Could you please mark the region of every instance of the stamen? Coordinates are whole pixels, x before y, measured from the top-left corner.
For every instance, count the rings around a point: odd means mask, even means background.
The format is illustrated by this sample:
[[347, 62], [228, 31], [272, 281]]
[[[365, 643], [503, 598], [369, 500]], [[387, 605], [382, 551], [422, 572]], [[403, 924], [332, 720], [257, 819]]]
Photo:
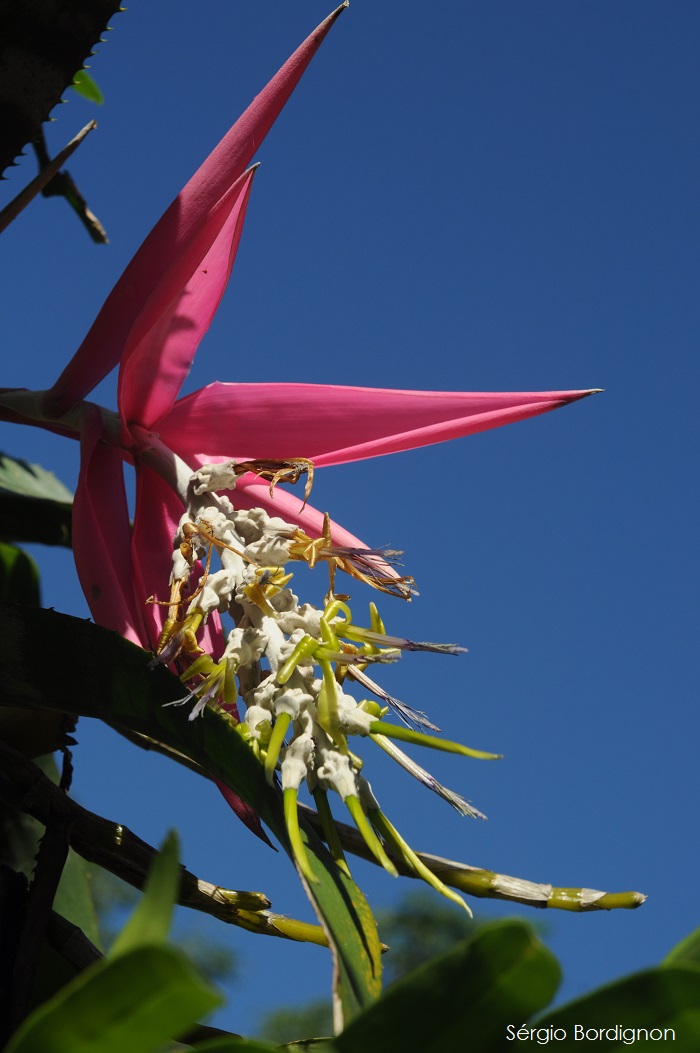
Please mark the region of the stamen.
[[425, 786], [436, 793], [454, 807], [461, 815], [477, 818], [486, 819], [485, 815], [475, 808], [463, 797], [445, 787], [390, 740], [382, 735], [375, 735], [372, 740], [378, 745], [402, 767]]
[[402, 577], [383, 573], [382, 565], [389, 568], [399, 553], [389, 550], [343, 547], [332, 544], [330, 517], [325, 512], [323, 530], [320, 538], [311, 538], [299, 528], [294, 530], [289, 547], [289, 559], [306, 561], [312, 570], [320, 559], [328, 562], [331, 579], [331, 592], [333, 592], [333, 581], [335, 570], [340, 569], [352, 577], [383, 592], [406, 599], [417, 594], [414, 579], [409, 576]]
[[341, 547], [332, 545], [322, 550], [320, 557], [328, 560], [333, 559], [337, 566], [351, 576], [385, 593], [407, 600], [418, 594], [413, 577], [409, 575], [403, 576], [386, 574], [382, 570], [382, 565], [392, 567], [398, 563], [396, 557], [402, 553], [389, 550]]
[[353, 667], [348, 670], [350, 676], [384, 701], [394, 710], [407, 726], [411, 723], [417, 724], [438, 733], [442, 730], [430, 721], [425, 713], [414, 709], [388, 693], [361, 670]]
[[468, 649], [458, 645], [428, 642], [419, 642], [375, 632], [371, 630], [353, 625], [344, 626], [342, 635], [354, 640], [358, 640], [380, 646], [397, 648], [408, 651], [424, 651], [455, 655], [463, 653], [467, 653]]
[[314, 474], [314, 466], [312, 461], [305, 458], [293, 458], [288, 460], [258, 459], [242, 462], [233, 462], [231, 467], [236, 478], [248, 472], [270, 481], [269, 495], [273, 498], [275, 486], [282, 481], [292, 484], [298, 482], [302, 474], [308, 474], [302, 506], [302, 511], [305, 506], [312, 490]]

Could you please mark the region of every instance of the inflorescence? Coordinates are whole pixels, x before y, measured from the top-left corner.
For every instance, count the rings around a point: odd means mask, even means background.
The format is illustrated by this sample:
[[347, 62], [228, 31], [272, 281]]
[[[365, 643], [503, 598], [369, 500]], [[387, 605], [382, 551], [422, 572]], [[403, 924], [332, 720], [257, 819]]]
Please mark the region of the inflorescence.
[[[292, 462], [232, 462], [202, 466], [190, 479], [187, 510], [181, 518], [175, 539], [168, 614], [158, 647], [158, 661], [169, 664], [177, 661], [188, 694], [173, 705], [192, 704], [191, 720], [207, 706], [223, 709], [263, 766], [268, 780], [281, 782], [288, 835], [300, 871], [308, 881], [315, 882], [299, 827], [296, 795], [305, 781], [314, 799], [328, 846], [337, 864], [349, 873], [327, 798], [328, 791], [337, 792], [374, 857], [388, 872], [397, 875], [391, 854], [444, 895], [468, 909], [464, 901], [429, 870], [384, 815], [362, 770], [363, 762], [348, 746], [352, 735], [368, 737], [408, 771], [464, 815], [484, 817], [462, 797], [443, 786], [398, 747], [394, 739], [488, 760], [498, 756], [435, 737], [417, 728], [440, 731], [426, 716], [387, 694], [366, 672], [367, 666], [396, 661], [404, 650], [457, 654], [465, 650], [455, 645], [418, 642], [388, 635], [375, 605], [371, 602], [368, 627], [356, 623], [346, 597], [334, 593], [335, 574], [338, 569], [383, 592], [409, 599], [416, 593], [412, 577], [401, 577], [392, 565], [400, 553], [334, 546], [327, 515], [322, 536], [313, 540], [300, 529], [258, 508], [238, 511], [224, 491], [234, 491], [237, 476], [251, 470], [271, 480], [271, 490], [282, 477], [295, 482], [305, 470], [312, 479], [313, 465], [300, 459]], [[323, 611], [299, 600], [290, 588], [286, 564], [298, 559], [312, 567], [323, 561], [329, 567], [330, 584]], [[218, 660], [201, 647], [198, 634], [212, 612], [232, 615], [235, 625]], [[357, 702], [345, 689], [351, 681], [376, 697]], [[404, 723], [396, 725], [383, 719], [393, 710]], [[193, 590], [189, 592], [194, 568], [203, 569]], [[238, 701], [245, 702], [245, 716], [238, 722]], [[212, 569], [213, 554], [218, 556], [218, 569]]]

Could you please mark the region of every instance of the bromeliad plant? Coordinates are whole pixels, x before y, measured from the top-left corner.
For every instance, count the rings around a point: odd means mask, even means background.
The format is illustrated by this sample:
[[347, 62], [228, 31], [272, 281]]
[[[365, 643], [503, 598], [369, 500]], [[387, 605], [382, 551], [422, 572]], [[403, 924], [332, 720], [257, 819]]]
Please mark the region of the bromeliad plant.
[[[387, 871], [421, 878], [464, 906], [447, 884], [477, 893], [576, 909], [639, 905], [643, 896], [577, 890], [555, 890], [415, 853], [384, 814], [351, 745], [352, 735], [368, 738], [464, 815], [481, 816], [462, 796], [444, 787], [396, 746], [395, 739], [484, 759], [497, 756], [440, 739], [427, 716], [389, 696], [366, 671], [411, 651], [460, 652], [458, 646], [416, 642], [390, 635], [372, 602], [367, 625], [356, 619], [336, 574], [405, 600], [415, 594], [413, 579], [396, 571], [396, 553], [372, 549], [307, 503], [314, 469], [418, 447], [517, 421], [578, 400], [592, 392], [472, 393], [398, 391], [329, 385], [215, 383], [178, 399], [178, 395], [229, 279], [240, 238], [255, 171], [249, 162], [344, 5], [309, 36], [225, 136], [149, 234], [113, 290], [80, 347], [49, 392], [5, 391], [0, 396], [2, 418], [46, 428], [81, 442], [81, 466], [73, 513], [73, 541], [77, 571], [95, 621], [150, 652], [181, 679], [179, 749], [187, 754], [187, 729], [216, 715], [222, 734], [232, 732], [282, 800], [276, 833], [290, 852], [338, 956], [342, 937], [324, 884], [350, 881], [344, 849], [372, 855]], [[288, 562], [326, 563], [330, 580], [323, 609], [301, 602], [289, 587]], [[210, 767], [232, 808], [260, 835], [259, 805], [235, 771]], [[118, 413], [86, 400], [92, 389], [118, 365]], [[319, 811], [312, 819], [331, 853], [328, 860], [314, 841], [296, 796], [305, 782]], [[340, 796], [360, 836], [333, 820], [327, 792]], [[136, 472], [135, 511], [131, 523], [123, 476], [126, 461]], [[309, 478], [303, 504], [276, 484], [297, 481], [303, 473]], [[346, 989], [343, 1011], [353, 1013], [353, 1002]]]

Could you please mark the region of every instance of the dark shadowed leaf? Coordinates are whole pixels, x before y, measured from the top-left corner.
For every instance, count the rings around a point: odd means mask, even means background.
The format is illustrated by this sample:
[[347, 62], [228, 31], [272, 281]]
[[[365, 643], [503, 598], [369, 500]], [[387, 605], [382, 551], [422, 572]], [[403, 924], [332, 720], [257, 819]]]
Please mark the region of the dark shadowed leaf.
[[425, 1053], [443, 1053], [447, 1050], [473, 1049], [479, 1053], [501, 1053], [505, 1047], [506, 1024], [521, 1021], [549, 1004], [561, 979], [557, 960], [525, 924], [515, 921], [505, 921], [483, 927], [476, 935], [442, 956], [421, 967], [391, 987], [378, 1002], [350, 1024], [333, 1042], [341, 1053], [365, 1053], [369, 1050], [380, 1050], [384, 1053], [404, 1053], [415, 1050]]
[[696, 965], [700, 966], [700, 928], [698, 928], [677, 944], [668, 954], [661, 964], [665, 965]]
[[3, 3], [2, 48], [4, 75], [0, 84], [0, 110], [3, 114], [3, 121], [0, 125], [0, 174], [12, 162], [25, 145], [33, 141], [52, 110], [61, 100], [62, 94], [71, 84], [77, 70], [81, 69], [107, 27], [109, 19], [120, 9], [119, 0], [63, 0], [62, 4], [42, 2], [31, 6], [21, 3]]
[[71, 546], [71, 532], [72, 494], [53, 474], [38, 466], [0, 452], [0, 538], [8, 541], [27, 542], [37, 542], [50, 545]]
[[36, 605], [40, 604], [40, 586], [38, 569], [33, 559], [15, 545], [0, 542], [0, 599], [4, 602], [13, 602]]
[[[635, 974], [597, 990], [533, 1021], [530, 1026], [564, 1029], [567, 1039], [557, 1042], [557, 1049], [579, 1050], [593, 1042], [603, 1043], [608, 1053], [620, 1053], [638, 1041], [679, 1042], [674, 1048], [689, 1051], [700, 1049], [700, 972], [697, 968], [667, 965]], [[675, 1036], [663, 1035], [666, 1028], [671, 1028]], [[587, 1029], [592, 1029], [591, 1035], [586, 1035]], [[603, 1038], [600, 1032], [608, 1032]]]

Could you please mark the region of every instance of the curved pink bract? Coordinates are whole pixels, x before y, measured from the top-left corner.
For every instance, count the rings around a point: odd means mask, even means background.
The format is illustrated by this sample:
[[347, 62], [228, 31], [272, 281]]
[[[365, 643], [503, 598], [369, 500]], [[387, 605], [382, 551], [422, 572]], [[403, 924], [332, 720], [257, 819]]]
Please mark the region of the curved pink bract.
[[206, 460], [307, 457], [319, 468], [397, 452], [472, 434], [537, 415], [589, 395], [589, 390], [515, 393], [471, 393], [416, 391], [292, 383], [241, 384], [233, 383], [213, 383], [179, 400], [158, 427], [161, 440], [173, 448], [197, 450]]
[[110, 294], [82, 344], [45, 398], [46, 413], [58, 418], [80, 401], [116, 366], [130, 356], [135, 347], [168, 310], [177, 286], [183, 288], [177, 267], [182, 260], [190, 275], [206, 253], [201, 250], [201, 232], [209, 216], [242, 175], [331, 27], [343, 9], [343, 4], [322, 22], [292, 55], [215, 148], [148, 235]]
[[118, 407], [126, 428], [124, 443], [129, 444], [128, 427], [132, 422], [149, 429], [170, 410], [190, 369], [197, 349], [214, 316], [229, 279], [238, 247], [255, 170], [251, 169], [238, 179], [221, 203], [205, 219], [201, 238], [195, 240], [195, 250], [179, 267], [167, 306], [140, 336], [137, 325], [129, 336], [128, 350], [120, 364], [118, 388]]

